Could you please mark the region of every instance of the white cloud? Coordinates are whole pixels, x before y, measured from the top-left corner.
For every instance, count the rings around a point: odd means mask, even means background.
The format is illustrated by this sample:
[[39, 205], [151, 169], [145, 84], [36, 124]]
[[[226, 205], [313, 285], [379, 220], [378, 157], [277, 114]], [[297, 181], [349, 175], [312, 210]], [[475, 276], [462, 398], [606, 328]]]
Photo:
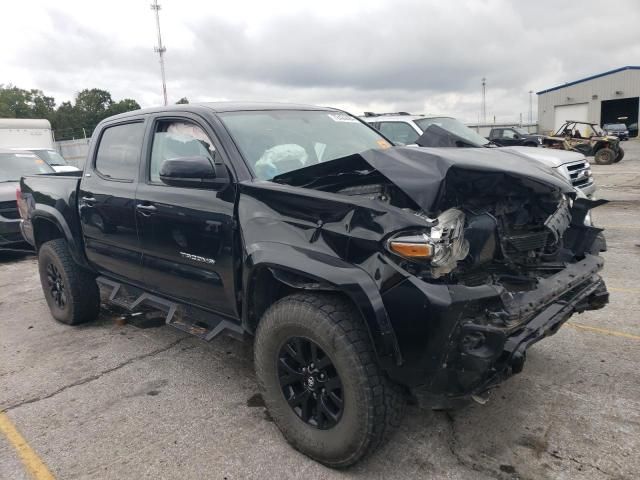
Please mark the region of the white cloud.
[[[358, 113], [366, 110], [403, 111], [448, 114], [475, 122], [480, 109], [480, 78], [488, 77], [488, 118], [515, 122], [521, 112], [526, 119], [530, 89], [535, 91], [623, 65], [640, 64], [640, 39], [636, 34], [640, 18], [640, 3], [633, 1], [618, 1], [615, 11], [594, 0], [560, 5], [555, 2], [511, 2], [504, 0], [442, 2], [438, 1], [400, 0], [302, 2], [290, 0], [218, 2], [189, 0], [162, 0], [161, 21], [166, 47], [168, 90], [172, 102], [185, 95], [192, 101], [220, 99], [291, 101], [336, 106]], [[148, 0], [76, 1], [25, 1], [2, 4], [3, 26], [0, 30], [0, 83], [12, 83], [25, 88], [40, 88], [59, 102], [70, 99], [80, 89], [97, 87], [109, 90], [115, 98], [133, 97], [146, 107], [161, 102], [158, 60], [152, 49], [156, 41], [155, 22]]]

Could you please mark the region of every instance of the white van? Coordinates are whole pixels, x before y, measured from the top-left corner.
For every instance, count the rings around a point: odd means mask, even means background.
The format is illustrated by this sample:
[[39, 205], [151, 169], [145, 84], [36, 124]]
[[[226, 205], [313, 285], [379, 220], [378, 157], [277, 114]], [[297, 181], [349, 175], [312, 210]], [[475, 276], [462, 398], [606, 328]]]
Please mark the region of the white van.
[[34, 153], [48, 164], [57, 172], [62, 172], [77, 171], [77, 168], [69, 165], [59, 153], [54, 149], [54, 145], [50, 122], [45, 119], [20, 119], [10, 118], [8, 119], [0, 119], [0, 148], [4, 148], [12, 150], [28, 151]]

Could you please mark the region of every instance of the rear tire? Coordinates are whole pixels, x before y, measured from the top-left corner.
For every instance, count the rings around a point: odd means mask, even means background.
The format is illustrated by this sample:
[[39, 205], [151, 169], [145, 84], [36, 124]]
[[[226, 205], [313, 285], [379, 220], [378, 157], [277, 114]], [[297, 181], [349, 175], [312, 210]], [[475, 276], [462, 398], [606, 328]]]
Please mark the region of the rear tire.
[[79, 267], [70, 254], [64, 239], [57, 239], [45, 243], [41, 246], [38, 253], [39, 272], [44, 295], [53, 317], [58, 321], [70, 325], [74, 325], [93, 320], [98, 316], [100, 308], [100, 294], [94, 275]]
[[[298, 293], [284, 298], [272, 305], [261, 319], [256, 334], [254, 351], [256, 372], [262, 388], [265, 402], [270, 414], [288, 442], [302, 453], [330, 467], [341, 468], [352, 465], [380, 446], [401, 421], [405, 404], [405, 398], [400, 388], [389, 380], [379, 368], [364, 322], [355, 307], [343, 297], [333, 294], [308, 294]], [[309, 367], [289, 368], [298, 365], [290, 353], [312, 352], [314, 348], [316, 352], [316, 368], [327, 368], [311, 375]], [[340, 402], [331, 402], [333, 423], [325, 421], [326, 401], [332, 395], [339, 397]], [[327, 380], [324, 384], [322, 378], [338, 378], [340, 388], [332, 390]], [[304, 403], [294, 406], [297, 395], [306, 395]], [[315, 377], [310, 383], [309, 376]]]
[[620, 162], [623, 158], [625, 153], [623, 149], [621, 148], [619, 148], [619, 152], [618, 155], [615, 160], [614, 163], [616, 163]]
[[594, 158], [595, 162], [600, 165], [608, 165], [613, 163], [616, 157], [616, 153], [612, 149], [604, 147], [597, 151]]

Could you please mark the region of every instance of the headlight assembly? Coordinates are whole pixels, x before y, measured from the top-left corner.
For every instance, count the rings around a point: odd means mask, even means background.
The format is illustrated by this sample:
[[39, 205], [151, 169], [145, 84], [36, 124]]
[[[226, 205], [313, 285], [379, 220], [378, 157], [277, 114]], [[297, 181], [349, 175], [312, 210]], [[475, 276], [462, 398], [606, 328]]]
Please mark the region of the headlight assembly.
[[464, 259], [469, 251], [469, 244], [464, 238], [464, 232], [465, 214], [459, 209], [449, 209], [444, 212], [436, 219], [437, 223], [427, 232], [409, 235], [401, 234], [389, 239], [387, 246], [391, 252], [409, 260], [429, 262], [433, 277], [437, 278], [450, 272], [457, 266], [457, 262]]

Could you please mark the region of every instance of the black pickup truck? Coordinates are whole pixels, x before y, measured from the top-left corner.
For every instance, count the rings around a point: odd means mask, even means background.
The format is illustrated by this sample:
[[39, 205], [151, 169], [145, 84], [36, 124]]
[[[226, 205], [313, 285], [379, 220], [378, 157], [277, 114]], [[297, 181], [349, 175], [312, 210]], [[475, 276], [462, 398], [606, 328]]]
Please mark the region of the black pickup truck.
[[522, 128], [518, 127], [497, 127], [491, 129], [489, 136], [486, 138], [495, 144], [501, 146], [520, 146], [537, 147], [542, 144], [542, 135], [531, 134]]
[[449, 400], [481, 396], [509, 376], [522, 371], [528, 347], [556, 331], [572, 314], [603, 307], [609, 298], [601, 276], [600, 230], [584, 221], [590, 209], [602, 203], [578, 197], [569, 183], [552, 169], [496, 149], [434, 149], [394, 147], [377, 131], [343, 111], [298, 105], [220, 103], [140, 110], [108, 118], [95, 129], [85, 169], [76, 176], [34, 176], [22, 178], [19, 199], [23, 234], [37, 250], [42, 287], [54, 319], [73, 325], [94, 319], [100, 311], [100, 295], [127, 309], [163, 311], [167, 323], [209, 341], [222, 332], [253, 339], [256, 371], [269, 412], [288, 441], [305, 454], [331, 467], [347, 467], [375, 449], [399, 422], [406, 398]]

